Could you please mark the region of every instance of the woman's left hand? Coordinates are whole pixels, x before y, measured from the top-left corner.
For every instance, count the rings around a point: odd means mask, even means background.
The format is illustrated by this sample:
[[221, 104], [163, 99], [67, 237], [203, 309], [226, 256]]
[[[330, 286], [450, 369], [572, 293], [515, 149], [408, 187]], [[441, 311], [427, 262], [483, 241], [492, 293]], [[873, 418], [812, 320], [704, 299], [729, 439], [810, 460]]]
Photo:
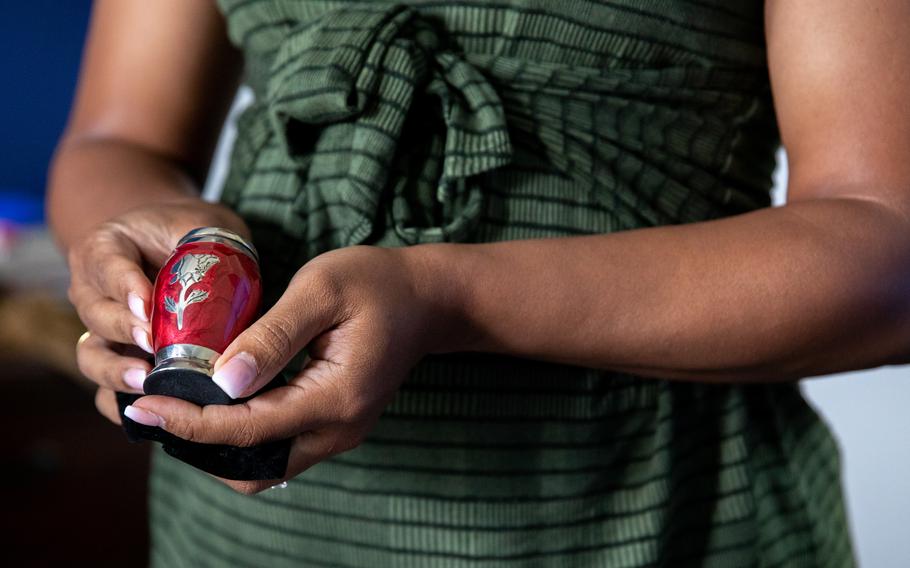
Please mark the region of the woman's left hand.
[[[438, 347], [436, 322], [445, 320], [429, 291], [434, 288], [427, 280], [419, 257], [406, 249], [354, 246], [327, 252], [311, 260], [297, 272], [282, 297], [267, 313], [235, 339], [216, 362], [214, 380], [233, 398], [247, 397], [269, 382], [304, 346], [308, 348], [306, 365], [286, 386], [273, 389], [238, 405], [210, 405], [203, 407], [168, 396], [144, 396], [127, 409], [127, 417], [139, 423], [160, 427], [177, 436], [194, 442], [249, 446], [294, 436], [285, 479], [291, 478], [323, 459], [358, 446], [394, 395], [412, 367], [426, 354]], [[240, 493], [252, 494], [278, 483], [274, 480], [253, 482], [221, 480]], [[98, 402], [99, 409], [111, 419], [118, 418], [113, 394]]]

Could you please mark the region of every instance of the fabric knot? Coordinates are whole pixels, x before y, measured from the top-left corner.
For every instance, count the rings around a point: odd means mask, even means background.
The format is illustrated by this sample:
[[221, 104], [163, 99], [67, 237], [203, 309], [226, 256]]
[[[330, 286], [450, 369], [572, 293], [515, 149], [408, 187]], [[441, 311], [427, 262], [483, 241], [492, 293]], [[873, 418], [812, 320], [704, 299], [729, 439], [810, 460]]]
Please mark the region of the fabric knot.
[[271, 68], [265, 104], [272, 129], [307, 184], [294, 205], [302, 221], [321, 200], [334, 226], [344, 226], [343, 246], [367, 241], [377, 223], [390, 222], [403, 243], [468, 240], [483, 210], [482, 186], [473, 177], [509, 163], [513, 155], [504, 110], [498, 94], [484, 76], [449, 45], [441, 27], [405, 5], [389, 5], [381, 7], [357, 6], [330, 11], [314, 21], [292, 27], [278, 49]]

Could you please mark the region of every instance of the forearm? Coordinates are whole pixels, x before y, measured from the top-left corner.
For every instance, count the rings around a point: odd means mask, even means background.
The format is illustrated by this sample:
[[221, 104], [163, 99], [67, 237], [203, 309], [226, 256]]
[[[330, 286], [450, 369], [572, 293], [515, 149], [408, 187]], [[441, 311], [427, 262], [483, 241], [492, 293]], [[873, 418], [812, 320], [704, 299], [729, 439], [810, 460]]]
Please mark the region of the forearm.
[[435, 352], [478, 351], [502, 353], [591, 367], [629, 371], [658, 377], [694, 380], [781, 380], [896, 362], [910, 352], [909, 296], [910, 248], [906, 220], [882, 206], [857, 199], [818, 199], [709, 222], [588, 236], [499, 242], [486, 244], [445, 244], [410, 247], [420, 276], [420, 294], [438, 303], [447, 316], [434, 337]]
[[47, 206], [49, 223], [62, 249], [66, 250], [92, 227], [117, 215], [140, 205], [177, 200], [198, 196], [198, 186], [181, 165], [174, 160], [127, 141], [110, 138], [81, 137], [62, 140], [50, 170]]

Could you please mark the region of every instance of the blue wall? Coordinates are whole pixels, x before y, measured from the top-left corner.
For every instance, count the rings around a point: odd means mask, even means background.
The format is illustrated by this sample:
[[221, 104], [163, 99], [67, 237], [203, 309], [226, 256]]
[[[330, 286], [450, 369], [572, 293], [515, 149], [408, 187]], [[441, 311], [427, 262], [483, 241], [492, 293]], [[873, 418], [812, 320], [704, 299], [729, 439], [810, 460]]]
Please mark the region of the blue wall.
[[32, 217], [37, 214], [40, 220], [40, 203], [44, 193], [47, 166], [57, 139], [64, 125], [73, 94], [91, 2], [87, 0], [4, 0], [0, 18], [0, 72], [3, 79], [0, 89], [0, 218]]

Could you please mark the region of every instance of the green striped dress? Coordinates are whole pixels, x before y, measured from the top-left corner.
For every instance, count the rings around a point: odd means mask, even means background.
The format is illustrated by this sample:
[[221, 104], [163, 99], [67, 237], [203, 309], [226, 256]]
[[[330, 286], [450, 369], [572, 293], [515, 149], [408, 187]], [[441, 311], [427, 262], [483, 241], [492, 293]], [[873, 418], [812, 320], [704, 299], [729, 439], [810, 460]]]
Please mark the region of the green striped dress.
[[[761, 0], [413, 0], [409, 2], [294, 0], [219, 0], [232, 40], [243, 50], [256, 102], [242, 114], [223, 200], [249, 221], [262, 256], [267, 304], [276, 300], [297, 268], [323, 251], [351, 245], [408, 246], [440, 241], [483, 242], [600, 233], [718, 218], [768, 206], [777, 135], [766, 64]], [[152, 563], [156, 566], [330, 566], [334, 567], [555, 566], [853, 566], [854, 561], [841, 490], [838, 449], [828, 429], [802, 398], [797, 384], [723, 385], [668, 381], [481, 352], [429, 356], [419, 363], [362, 446], [320, 463], [281, 487], [247, 498], [158, 451], [151, 476]]]

